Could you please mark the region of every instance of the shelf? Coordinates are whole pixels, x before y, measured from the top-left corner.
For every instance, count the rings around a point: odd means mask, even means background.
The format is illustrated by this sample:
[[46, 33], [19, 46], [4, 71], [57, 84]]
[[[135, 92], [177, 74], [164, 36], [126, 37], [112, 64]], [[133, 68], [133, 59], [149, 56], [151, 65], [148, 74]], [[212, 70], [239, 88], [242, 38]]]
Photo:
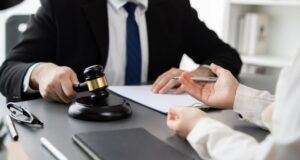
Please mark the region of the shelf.
[[292, 60], [290, 59], [280, 57], [262, 56], [244, 56], [242, 55], [241, 57], [244, 64], [249, 64], [263, 66], [270, 67], [281, 68], [290, 65], [292, 62]]
[[243, 5], [264, 5], [281, 6], [300, 6], [300, 0], [230, 0], [231, 5], [232, 4]]

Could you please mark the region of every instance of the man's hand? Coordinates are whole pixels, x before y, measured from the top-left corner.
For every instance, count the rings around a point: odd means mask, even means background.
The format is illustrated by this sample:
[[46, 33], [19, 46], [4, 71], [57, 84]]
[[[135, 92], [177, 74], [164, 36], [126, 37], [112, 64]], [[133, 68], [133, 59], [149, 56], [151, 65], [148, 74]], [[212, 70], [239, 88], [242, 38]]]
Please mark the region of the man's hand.
[[181, 89], [185, 91], [200, 101], [201, 101], [206, 104], [212, 106], [219, 108], [232, 109], [236, 93], [236, 91], [239, 85], [239, 83], [234, 77], [231, 73], [230, 71], [226, 70], [221, 67], [214, 64], [211, 65], [211, 70], [218, 76], [218, 80], [215, 82], [194, 82], [191, 78], [192, 75], [189, 73], [183, 73], [181, 76], [180, 81], [182, 85], [181, 84]]
[[73, 84], [79, 84], [76, 73], [70, 68], [68, 67], [61, 67], [56, 65], [52, 63], [43, 63], [35, 67], [31, 75], [30, 82], [30, 87], [37, 90], [38, 89], [40, 93], [43, 98], [49, 101], [55, 101], [65, 103], [69, 103], [76, 97], [76, 93], [73, 89]]
[[174, 131], [176, 133], [183, 138], [186, 138], [191, 131], [199, 120], [202, 118], [207, 117], [207, 114], [199, 109], [198, 108], [186, 107], [171, 107], [169, 110], [167, 119], [167, 123], [168, 127]]
[[[184, 71], [177, 68], [172, 68], [158, 77], [154, 83], [152, 87], [152, 92], [155, 93], [163, 94], [167, 93], [170, 89], [175, 89], [176, 87], [175, 93], [178, 94], [185, 92], [180, 88], [180, 84], [181, 85], [179, 81], [171, 79], [174, 77], [180, 76]], [[204, 67], [199, 67], [199, 68], [189, 73], [194, 76], [214, 76], [213, 72], [208, 68]]]

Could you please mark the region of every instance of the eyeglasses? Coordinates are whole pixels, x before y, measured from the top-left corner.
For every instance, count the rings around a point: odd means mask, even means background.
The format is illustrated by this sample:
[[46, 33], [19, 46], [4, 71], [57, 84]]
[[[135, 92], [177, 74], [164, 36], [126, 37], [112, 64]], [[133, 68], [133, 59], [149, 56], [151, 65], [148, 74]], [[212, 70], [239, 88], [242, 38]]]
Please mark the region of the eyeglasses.
[[19, 104], [15, 103], [7, 103], [7, 108], [9, 109], [10, 113], [10, 117], [20, 123], [22, 123], [30, 125], [37, 125], [42, 127], [44, 126], [43, 122], [40, 121], [34, 114], [30, 113], [27, 109], [23, 107]]

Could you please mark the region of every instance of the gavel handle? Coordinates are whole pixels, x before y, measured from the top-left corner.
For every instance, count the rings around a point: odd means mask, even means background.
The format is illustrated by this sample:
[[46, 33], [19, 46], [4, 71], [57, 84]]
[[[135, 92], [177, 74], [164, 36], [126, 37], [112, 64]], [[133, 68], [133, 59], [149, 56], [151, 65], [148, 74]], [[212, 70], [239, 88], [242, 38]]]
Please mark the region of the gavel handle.
[[73, 84], [73, 89], [77, 92], [81, 92], [88, 91], [88, 87], [86, 82], [82, 82], [84, 83], [77, 84]]

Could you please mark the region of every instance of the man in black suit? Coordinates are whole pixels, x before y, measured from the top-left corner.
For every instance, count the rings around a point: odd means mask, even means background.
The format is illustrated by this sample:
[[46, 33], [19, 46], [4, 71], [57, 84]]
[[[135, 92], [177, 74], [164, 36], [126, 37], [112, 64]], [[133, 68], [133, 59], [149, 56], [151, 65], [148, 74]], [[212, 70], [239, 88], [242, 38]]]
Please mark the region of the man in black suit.
[[[156, 93], [165, 93], [171, 88], [179, 85], [171, 77], [180, 75], [183, 71], [174, 67], [178, 66], [184, 52], [201, 65], [217, 64], [229, 70], [237, 77], [241, 67], [241, 61], [237, 52], [219, 39], [215, 33], [207, 28], [204, 23], [198, 19], [196, 11], [192, 9], [188, 0], [41, 0], [41, 6], [36, 14], [32, 16], [28, 28], [23, 35], [22, 39], [12, 50], [0, 69], [0, 90], [8, 99], [21, 100], [31, 98], [34, 93], [38, 92], [47, 100], [68, 103], [74, 98], [76, 94], [71, 85], [84, 80], [82, 73], [86, 67], [96, 64], [104, 65], [106, 74], [111, 84], [133, 84], [138, 82], [155, 81], [152, 91]], [[201, 66], [191, 73], [195, 75], [204, 76], [212, 75], [211, 71], [205, 67]], [[133, 81], [127, 79], [131, 73], [136, 74]]]

